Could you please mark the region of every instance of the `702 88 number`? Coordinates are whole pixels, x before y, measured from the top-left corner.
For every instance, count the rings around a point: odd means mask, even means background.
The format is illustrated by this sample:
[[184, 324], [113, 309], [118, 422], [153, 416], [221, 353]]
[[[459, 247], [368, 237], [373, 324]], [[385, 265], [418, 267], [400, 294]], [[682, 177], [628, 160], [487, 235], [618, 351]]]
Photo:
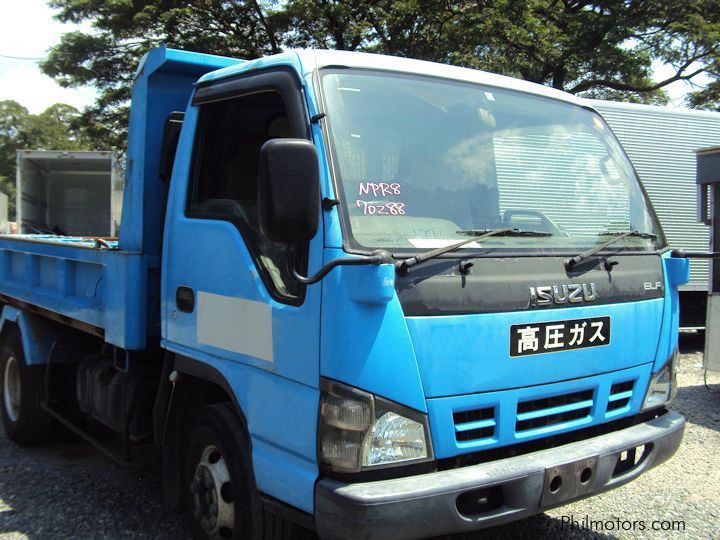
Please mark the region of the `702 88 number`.
[[399, 202], [395, 202], [377, 203], [360, 200], [356, 200], [356, 206], [363, 209], [363, 215], [405, 215], [405, 203]]

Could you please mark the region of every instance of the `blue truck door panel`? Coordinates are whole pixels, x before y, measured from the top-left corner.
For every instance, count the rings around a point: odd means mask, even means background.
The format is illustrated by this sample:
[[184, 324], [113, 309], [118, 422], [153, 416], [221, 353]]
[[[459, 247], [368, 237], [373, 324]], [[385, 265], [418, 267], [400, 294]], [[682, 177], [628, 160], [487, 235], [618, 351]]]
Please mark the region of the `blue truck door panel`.
[[[257, 485], [260, 490], [307, 511], [312, 512], [314, 482], [317, 475], [315, 442], [318, 399], [319, 361], [320, 287], [308, 287], [302, 298], [286, 300], [276, 291], [273, 271], [279, 272], [253, 242], [262, 242], [244, 220], [252, 220], [253, 210], [249, 201], [242, 200], [237, 183], [250, 182], [250, 176], [232, 176], [216, 181], [229, 183], [225, 188], [217, 188], [227, 197], [199, 199], [196, 190], [210, 189], [199, 182], [214, 186], [215, 178], [207, 178], [202, 160], [208, 160], [200, 140], [209, 136], [203, 123], [222, 117], [201, 106], [190, 105], [187, 110], [176, 156], [165, 231], [162, 304], [164, 341], [168, 349], [211, 365], [225, 377], [234, 390], [247, 421], [253, 445], [253, 458]], [[320, 267], [322, 255], [322, 232], [307, 247], [309, 268]], [[246, 137], [237, 139], [236, 154], [240, 157], [258, 151], [262, 141]], [[241, 111], [251, 123], [254, 113], [251, 106], [263, 107], [262, 95], [259, 102], [251, 102]], [[193, 157], [194, 144], [198, 145], [202, 157]], [[234, 136], [223, 131], [224, 140]]]

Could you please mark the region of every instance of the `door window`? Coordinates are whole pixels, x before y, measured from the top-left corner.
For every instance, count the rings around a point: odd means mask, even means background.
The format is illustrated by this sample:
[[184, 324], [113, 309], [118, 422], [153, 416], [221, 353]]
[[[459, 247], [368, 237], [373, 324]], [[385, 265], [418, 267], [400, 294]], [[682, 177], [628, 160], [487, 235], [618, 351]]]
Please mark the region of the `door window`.
[[270, 139], [291, 136], [286, 107], [280, 94], [268, 91], [201, 105], [200, 122], [195, 146], [194, 179], [191, 183], [187, 215], [193, 217], [228, 220], [238, 227], [268, 289], [275, 298], [288, 303], [299, 303], [304, 293], [304, 286], [292, 277], [292, 265], [296, 264], [299, 272], [303, 272], [307, 264], [307, 244], [290, 244], [271, 242], [263, 238], [259, 231], [257, 193], [259, 156], [262, 145]]

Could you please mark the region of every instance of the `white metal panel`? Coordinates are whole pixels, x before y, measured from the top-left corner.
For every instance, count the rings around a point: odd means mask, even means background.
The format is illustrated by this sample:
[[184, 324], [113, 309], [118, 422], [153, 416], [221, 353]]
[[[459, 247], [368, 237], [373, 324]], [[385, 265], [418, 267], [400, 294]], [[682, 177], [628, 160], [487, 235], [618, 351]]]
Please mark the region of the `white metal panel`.
[[25, 158], [25, 153], [18, 152], [16, 166], [16, 217], [19, 233], [30, 233], [47, 228], [47, 184], [44, 172], [38, 165]]
[[109, 169], [107, 172], [90, 174], [90, 173], [81, 174], [71, 171], [59, 173], [53, 172], [47, 176], [48, 182], [48, 228], [59, 234], [75, 236], [111, 236]]
[[243, 354], [270, 362], [274, 362], [272, 330], [272, 310], [269, 304], [235, 297], [219, 295], [199, 290], [197, 297], [198, 301], [197, 312], [197, 342], [221, 349]]
[[111, 229], [111, 236], [115, 237], [119, 236], [122, 209], [123, 193], [124, 189], [123, 170], [117, 159], [113, 156], [111, 167], [111, 209], [112, 222]]
[[8, 234], [8, 197], [5, 193], [0, 193], [0, 234]]
[[[600, 112], [617, 136], [634, 165], [658, 215], [671, 247], [702, 251], [709, 249], [709, 228], [697, 222], [696, 157], [695, 150], [720, 144], [720, 113], [684, 110], [653, 106], [591, 100], [589, 104]], [[691, 260], [691, 280], [684, 290], [707, 290], [708, 276], [708, 263], [704, 260]]]
[[119, 175], [115, 157], [111, 152], [97, 151], [56, 151], [22, 150], [17, 153], [17, 211], [20, 233], [54, 231], [58, 234], [77, 236], [114, 236], [117, 228], [113, 216], [114, 206], [118, 206], [121, 199], [113, 192]]
[[706, 334], [703, 360], [705, 369], [709, 371], [720, 372], [720, 294], [712, 293], [708, 295], [706, 322]]

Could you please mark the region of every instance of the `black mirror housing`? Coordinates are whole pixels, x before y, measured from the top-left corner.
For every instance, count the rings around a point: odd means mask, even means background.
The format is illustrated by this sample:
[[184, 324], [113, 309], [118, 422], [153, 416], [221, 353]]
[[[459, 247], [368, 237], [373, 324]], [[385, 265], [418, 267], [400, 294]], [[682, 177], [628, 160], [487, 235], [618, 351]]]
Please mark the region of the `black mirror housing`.
[[305, 139], [277, 138], [265, 142], [261, 148], [258, 175], [258, 206], [260, 231], [265, 238], [271, 241], [289, 243], [308, 241], [315, 236], [318, 227], [320, 202], [319, 169], [317, 152], [313, 144]]

